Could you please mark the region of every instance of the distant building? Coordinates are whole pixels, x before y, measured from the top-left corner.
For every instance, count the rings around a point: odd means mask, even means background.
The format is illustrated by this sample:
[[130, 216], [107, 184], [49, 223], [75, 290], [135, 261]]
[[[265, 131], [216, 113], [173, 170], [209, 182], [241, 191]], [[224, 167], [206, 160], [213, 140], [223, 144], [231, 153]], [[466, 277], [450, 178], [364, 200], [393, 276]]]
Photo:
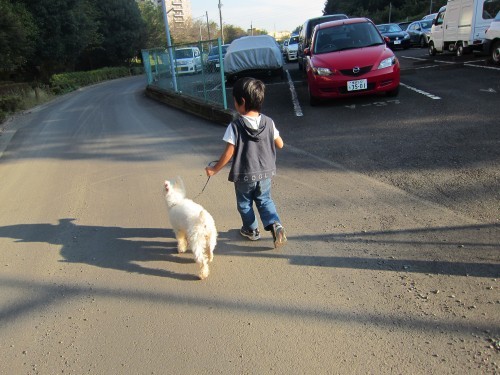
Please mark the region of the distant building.
[[[181, 28], [185, 26], [192, 16], [191, 8], [191, 4], [190, 0], [165, 0], [165, 4], [167, 11], [171, 10], [168, 14], [169, 25], [174, 28]], [[161, 6], [163, 0], [136, 0], [142, 2], [149, 1], [156, 5]]]
[[181, 28], [185, 26], [192, 17], [191, 4], [190, 0], [165, 0], [166, 4], [167, 10], [174, 9], [168, 14], [169, 18], [169, 23], [175, 28]]

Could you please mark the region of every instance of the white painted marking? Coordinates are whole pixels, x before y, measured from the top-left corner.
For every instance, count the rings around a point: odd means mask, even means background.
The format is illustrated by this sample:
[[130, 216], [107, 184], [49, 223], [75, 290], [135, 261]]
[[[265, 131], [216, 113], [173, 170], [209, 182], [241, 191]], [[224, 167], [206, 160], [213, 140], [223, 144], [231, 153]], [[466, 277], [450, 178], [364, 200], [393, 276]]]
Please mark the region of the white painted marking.
[[432, 94], [426, 92], [422, 90], [412, 87], [400, 82], [400, 85], [418, 93], [428, 97], [432, 99], [437, 100], [441, 99], [441, 98]]
[[487, 66], [471, 64], [467, 63], [469, 64], [465, 64], [465, 66], [479, 68], [495, 70], [500, 71], [500, 67]]
[[442, 63], [447, 64], [455, 65], [456, 64], [460, 64], [462, 63], [454, 62], [439, 60], [434, 60], [434, 62]]
[[290, 71], [286, 70], [290, 91], [291, 92], [293, 107], [294, 105], [295, 115], [298, 117], [302, 117], [303, 115], [302, 109], [301, 109], [300, 105], [295, 88], [289, 72]]
[[401, 56], [401, 58], [411, 59], [421, 61], [427, 61], [430, 59], [421, 58], [406, 56]]
[[439, 67], [439, 65], [428, 65], [430, 66], [426, 66], [415, 68], [416, 70], [419, 69], [426, 69], [435, 67]]
[[497, 93], [497, 91], [492, 88], [488, 88], [490, 89], [480, 89], [480, 91], [484, 92]]

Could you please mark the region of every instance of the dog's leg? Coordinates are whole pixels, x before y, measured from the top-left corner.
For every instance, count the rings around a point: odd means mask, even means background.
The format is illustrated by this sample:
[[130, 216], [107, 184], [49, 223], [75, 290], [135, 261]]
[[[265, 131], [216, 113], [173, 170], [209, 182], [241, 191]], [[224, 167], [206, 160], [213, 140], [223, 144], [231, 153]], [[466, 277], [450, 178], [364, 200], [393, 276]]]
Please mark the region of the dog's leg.
[[209, 276], [209, 272], [208, 259], [205, 253], [205, 248], [204, 244], [197, 244], [193, 246], [193, 252], [195, 260], [199, 267], [199, 278], [203, 280]]
[[187, 242], [186, 233], [182, 231], [177, 231], [176, 234], [176, 236], [178, 244], [178, 253], [182, 253], [186, 252], [187, 248]]
[[205, 242], [206, 240], [204, 252], [205, 250], [205, 256], [208, 260], [208, 262], [212, 262], [213, 260], [213, 251], [210, 234], [206, 236], [205, 237]]

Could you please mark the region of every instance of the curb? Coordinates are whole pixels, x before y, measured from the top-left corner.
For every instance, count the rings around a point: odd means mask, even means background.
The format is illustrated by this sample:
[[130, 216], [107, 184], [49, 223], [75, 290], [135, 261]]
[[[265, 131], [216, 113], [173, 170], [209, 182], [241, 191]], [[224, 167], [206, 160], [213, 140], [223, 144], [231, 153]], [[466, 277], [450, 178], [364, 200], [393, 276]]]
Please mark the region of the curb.
[[233, 120], [233, 112], [229, 110], [225, 110], [197, 99], [180, 94], [171, 92], [149, 85], [145, 89], [146, 96], [150, 98], [192, 114], [219, 124], [226, 126]]

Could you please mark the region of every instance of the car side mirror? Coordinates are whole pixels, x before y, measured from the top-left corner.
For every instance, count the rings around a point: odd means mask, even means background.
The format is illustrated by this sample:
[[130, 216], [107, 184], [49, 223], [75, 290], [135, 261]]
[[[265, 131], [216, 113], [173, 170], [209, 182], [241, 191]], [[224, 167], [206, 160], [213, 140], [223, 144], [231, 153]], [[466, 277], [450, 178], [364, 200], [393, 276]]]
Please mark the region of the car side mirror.
[[386, 36], [384, 38], [386, 44], [389, 45], [390, 43], [390, 38]]
[[311, 53], [310, 48], [305, 48], [304, 51], [304, 55], [307, 56], [311, 56]]

